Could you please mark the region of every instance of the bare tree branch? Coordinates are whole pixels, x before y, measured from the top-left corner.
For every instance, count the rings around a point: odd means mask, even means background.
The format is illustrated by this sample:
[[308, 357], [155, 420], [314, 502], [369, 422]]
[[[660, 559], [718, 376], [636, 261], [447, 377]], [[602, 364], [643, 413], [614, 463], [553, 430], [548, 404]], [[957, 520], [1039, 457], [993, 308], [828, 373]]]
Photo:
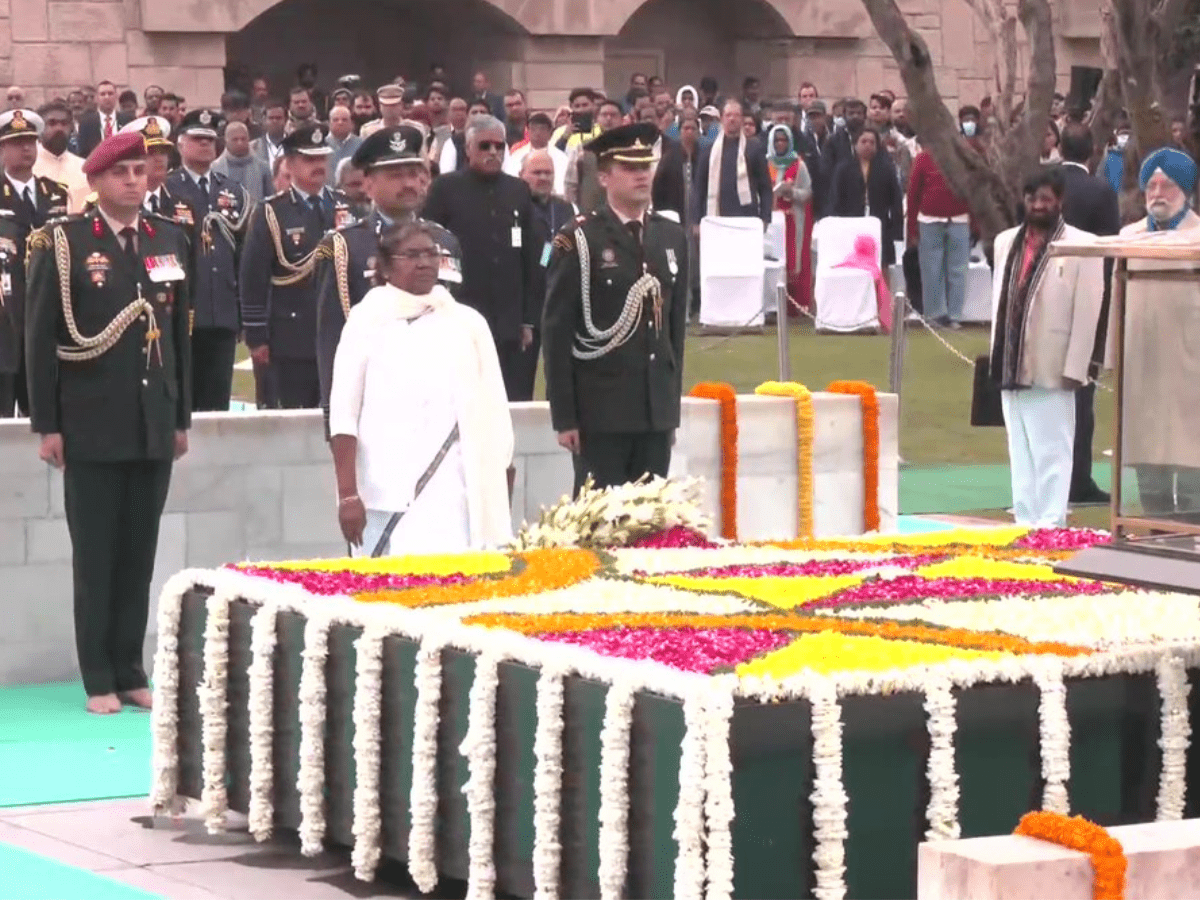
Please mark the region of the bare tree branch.
[[[880, 38], [888, 47], [897, 63], [907, 92], [909, 117], [923, 148], [933, 156], [944, 176], [957, 193], [966, 199], [985, 243], [1014, 223], [1016, 195], [1009, 165], [995, 156], [997, 144], [993, 145], [987, 156], [966, 141], [959, 130], [957, 119], [947, 107], [937, 86], [932, 56], [923, 38], [909, 27], [895, 0], [861, 0]], [[1041, 135], [1022, 157], [1036, 156]], [[1046, 0], [1021, 0], [1047, 9]], [[1048, 72], [1054, 72], [1053, 51], [1051, 47]], [[1041, 82], [1034, 80], [1039, 92]], [[1001, 1], [989, 9], [996, 10]]]

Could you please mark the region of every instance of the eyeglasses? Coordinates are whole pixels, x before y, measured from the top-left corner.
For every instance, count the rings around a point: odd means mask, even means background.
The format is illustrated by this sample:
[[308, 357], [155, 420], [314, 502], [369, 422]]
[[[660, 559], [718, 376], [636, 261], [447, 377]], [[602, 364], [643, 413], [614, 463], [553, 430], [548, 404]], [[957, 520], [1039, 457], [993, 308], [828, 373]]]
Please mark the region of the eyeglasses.
[[419, 261], [424, 260], [429, 261], [438, 260], [441, 255], [441, 251], [437, 247], [432, 248], [404, 250], [396, 254], [398, 257], [407, 261]]
[[505, 143], [502, 141], [479, 141], [477, 144], [478, 148], [483, 151], [503, 151], [505, 148]]

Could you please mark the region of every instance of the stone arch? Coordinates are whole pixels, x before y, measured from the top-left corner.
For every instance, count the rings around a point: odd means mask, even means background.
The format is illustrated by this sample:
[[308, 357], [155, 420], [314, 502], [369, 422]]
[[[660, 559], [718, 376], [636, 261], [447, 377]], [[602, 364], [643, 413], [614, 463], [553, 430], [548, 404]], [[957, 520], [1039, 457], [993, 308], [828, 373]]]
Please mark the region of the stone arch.
[[[731, 22], [747, 16], [752, 31], [770, 32], [753, 36], [785, 38], [795, 36], [796, 32], [786, 13], [803, 4], [789, 3], [784, 0], [739, 0], [739, 2], [723, 2], [716, 4]], [[613, 0], [602, 6], [601, 33], [618, 35], [636, 23], [635, 16], [644, 15], [663, 0]], [[700, 7], [706, 5], [703, 0], [699, 0], [694, 5]]]
[[[523, 19], [526, 7], [530, 5], [526, 0], [475, 0], [469, 5], [481, 9], [491, 25], [499, 25], [504, 32], [528, 33], [531, 29], [525, 25]], [[222, 17], [230, 23], [229, 31], [240, 31], [277, 7], [287, 4], [292, 0], [216, 0], [211, 6], [226, 7], [227, 13]], [[409, 3], [404, 0], [382, 0], [357, 0], [367, 5], [378, 14], [411, 6], [418, 7], [428, 5], [422, 0], [418, 3]], [[452, 1], [427, 4], [441, 9], [461, 5]], [[171, 0], [143, 0], [143, 2], [171, 2]], [[444, 21], [450, 21], [447, 13], [443, 13]], [[357, 1], [350, 0], [349, 6]]]
[[[324, 0], [241, 0], [240, 6], [261, 8], [226, 40], [229, 67], [266, 74], [275, 90], [284, 90], [298, 62], [313, 61], [319, 66], [321, 83], [328, 84], [340, 74], [357, 73], [370, 88], [401, 75], [421, 81], [433, 62], [450, 65], [458, 79], [469, 79], [470, 71], [483, 70], [498, 87], [508, 86], [512, 78], [512, 61], [521, 58], [521, 47], [529, 31], [500, 6], [502, 0]], [[287, 41], [280, 41], [277, 35], [287, 35]]]

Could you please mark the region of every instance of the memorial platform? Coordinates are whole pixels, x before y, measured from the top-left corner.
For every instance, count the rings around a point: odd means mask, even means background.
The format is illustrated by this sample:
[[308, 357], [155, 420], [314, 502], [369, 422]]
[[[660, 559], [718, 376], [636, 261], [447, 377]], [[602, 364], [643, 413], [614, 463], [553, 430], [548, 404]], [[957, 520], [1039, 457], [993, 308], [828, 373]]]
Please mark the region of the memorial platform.
[[402, 862], [423, 888], [447, 877], [513, 896], [746, 897], [916, 897], [918, 845], [927, 840], [1009, 833], [1025, 811], [1041, 808], [1068, 810], [1107, 826], [1195, 814], [1196, 800], [1184, 795], [1199, 760], [1186, 732], [1197, 701], [1189, 688], [1200, 668], [1200, 618], [1195, 597], [1128, 591], [1053, 575], [1051, 565], [1103, 534], [992, 529], [914, 537], [602, 551], [532, 551], [514, 558], [414, 558], [376, 567], [329, 561], [180, 574], [163, 595], [155, 718], [155, 803], [166, 810], [180, 795], [199, 800], [210, 828], [219, 832], [227, 809], [244, 813], [256, 838], [295, 831], [307, 853], [343, 846], [363, 879], [382, 861]]

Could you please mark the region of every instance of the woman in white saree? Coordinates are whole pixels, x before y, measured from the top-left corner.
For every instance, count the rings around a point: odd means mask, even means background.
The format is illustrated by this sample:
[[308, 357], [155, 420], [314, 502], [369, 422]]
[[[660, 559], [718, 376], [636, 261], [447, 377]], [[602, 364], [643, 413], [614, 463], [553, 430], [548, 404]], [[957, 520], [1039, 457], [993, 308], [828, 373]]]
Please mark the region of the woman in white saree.
[[392, 226], [381, 233], [375, 271], [376, 286], [350, 311], [336, 352], [330, 402], [330, 431], [337, 483], [339, 525], [355, 556], [464, 552], [503, 545], [512, 535], [507, 471], [513, 458], [513, 428], [493, 338], [483, 316], [458, 302], [437, 282], [441, 254], [429, 229], [420, 221]]

